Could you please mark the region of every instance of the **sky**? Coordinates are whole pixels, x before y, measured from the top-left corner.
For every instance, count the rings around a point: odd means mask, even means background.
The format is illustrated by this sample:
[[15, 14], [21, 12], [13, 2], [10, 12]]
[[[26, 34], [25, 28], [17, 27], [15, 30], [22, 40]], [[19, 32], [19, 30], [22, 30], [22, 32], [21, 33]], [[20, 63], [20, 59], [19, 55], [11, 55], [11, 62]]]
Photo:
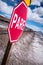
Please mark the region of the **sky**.
[[[28, 8], [27, 15], [26, 27], [35, 31], [41, 31], [43, 34], [43, 0], [32, 0], [31, 4]], [[13, 7], [14, 7], [22, 1], [23, 0], [0, 0], [0, 15], [4, 16], [5, 17], [10, 19], [12, 13]]]

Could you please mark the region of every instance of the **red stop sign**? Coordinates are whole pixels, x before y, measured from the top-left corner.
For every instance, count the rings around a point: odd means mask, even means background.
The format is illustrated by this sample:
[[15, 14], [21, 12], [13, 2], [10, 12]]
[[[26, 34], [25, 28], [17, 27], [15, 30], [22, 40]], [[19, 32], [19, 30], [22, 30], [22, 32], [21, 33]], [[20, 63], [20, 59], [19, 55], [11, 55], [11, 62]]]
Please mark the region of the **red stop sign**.
[[22, 1], [18, 6], [13, 9], [13, 12], [11, 17], [9, 26], [8, 27], [8, 31], [10, 42], [12, 42], [17, 41], [20, 37], [22, 33], [25, 26], [27, 14], [27, 8], [26, 4]]

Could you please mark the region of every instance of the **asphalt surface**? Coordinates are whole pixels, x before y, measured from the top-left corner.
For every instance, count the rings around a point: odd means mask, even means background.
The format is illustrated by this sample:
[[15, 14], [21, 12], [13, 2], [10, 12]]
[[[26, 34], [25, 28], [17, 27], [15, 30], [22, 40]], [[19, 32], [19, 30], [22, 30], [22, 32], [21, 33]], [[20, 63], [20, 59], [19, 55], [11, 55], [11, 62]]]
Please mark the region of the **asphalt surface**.
[[8, 23], [1, 21], [0, 22], [0, 28], [8, 28]]
[[[43, 33], [39, 32], [27, 31], [23, 32], [23, 35], [22, 36], [17, 42], [13, 43], [11, 49], [7, 60], [6, 65], [43, 65]], [[4, 22], [0, 22], [0, 65], [1, 65], [2, 60], [7, 46], [9, 38], [8, 37], [7, 30], [8, 24]], [[4, 26], [5, 26], [5, 27], [4, 28]], [[2, 33], [2, 34], [1, 35], [1, 33]]]

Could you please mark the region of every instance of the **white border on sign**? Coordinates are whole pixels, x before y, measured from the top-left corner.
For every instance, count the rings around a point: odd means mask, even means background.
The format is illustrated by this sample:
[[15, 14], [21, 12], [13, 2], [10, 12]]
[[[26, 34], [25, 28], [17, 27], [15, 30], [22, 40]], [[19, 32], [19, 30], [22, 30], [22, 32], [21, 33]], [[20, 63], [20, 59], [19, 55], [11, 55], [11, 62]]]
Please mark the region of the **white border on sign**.
[[[22, 32], [20, 36], [19, 36], [17, 40], [11, 40], [10, 30], [9, 32], [10, 28], [12, 22], [10, 22], [10, 25], [8, 27], [8, 31], [10, 39], [10, 42], [13, 42], [18, 41], [18, 40], [22, 34], [23, 32], [22, 30]], [[27, 6], [26, 5], [23, 1], [16, 7], [15, 7], [14, 11], [23, 3], [27, 9]], [[14, 13], [13, 14], [14, 16]], [[11, 20], [12, 20], [12, 19], [11, 18]]]

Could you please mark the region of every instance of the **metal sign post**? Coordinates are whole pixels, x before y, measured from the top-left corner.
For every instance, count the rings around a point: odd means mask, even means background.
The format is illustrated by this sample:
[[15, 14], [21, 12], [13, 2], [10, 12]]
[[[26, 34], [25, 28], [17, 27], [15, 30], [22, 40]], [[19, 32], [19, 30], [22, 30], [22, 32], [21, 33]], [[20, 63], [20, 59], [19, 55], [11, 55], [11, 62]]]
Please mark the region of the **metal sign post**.
[[7, 47], [3, 58], [2, 63], [1, 65], [6, 65], [6, 62], [10, 51], [12, 44], [11, 45], [10, 41], [8, 41]]

